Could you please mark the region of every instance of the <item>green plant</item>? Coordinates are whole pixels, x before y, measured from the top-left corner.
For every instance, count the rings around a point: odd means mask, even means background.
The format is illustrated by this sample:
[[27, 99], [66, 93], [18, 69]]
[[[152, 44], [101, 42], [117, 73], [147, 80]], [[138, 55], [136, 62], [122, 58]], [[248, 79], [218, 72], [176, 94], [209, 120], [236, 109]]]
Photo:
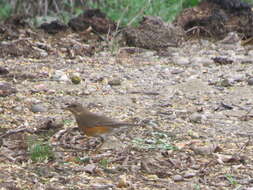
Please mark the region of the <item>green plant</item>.
[[35, 143], [31, 145], [30, 144], [29, 150], [29, 154], [31, 158], [32, 161], [37, 162], [43, 162], [41, 161], [49, 160], [54, 158], [54, 154], [52, 150], [52, 148], [48, 143], [38, 142], [36, 143]]
[[194, 184], [194, 190], [200, 190], [200, 185], [198, 184]]
[[225, 178], [228, 180], [231, 185], [235, 185], [234, 186], [238, 184], [237, 182], [232, 175], [228, 174], [225, 174]]
[[60, 19], [64, 22], [63, 23], [67, 24], [71, 18], [71, 14], [69, 12], [65, 11], [61, 11], [59, 14]]
[[172, 145], [169, 143], [167, 142], [169, 141], [168, 136], [167, 134], [159, 132], [156, 132], [152, 133], [150, 138], [141, 139], [143, 138], [137, 138], [132, 141], [134, 145], [134, 146], [139, 147], [145, 149], [154, 149], [171, 150], [177, 150], [178, 148], [176, 146]]
[[243, 0], [246, 2], [252, 5], [253, 4], [253, 0]]
[[109, 163], [109, 160], [107, 159], [102, 159], [99, 163], [102, 168], [107, 168]]
[[200, 0], [190, 0], [192, 1], [186, 0], [165, 0], [161, 1], [153, 0], [140, 0], [136, 1], [130, 0], [109, 0], [105, 1], [88, 1], [88, 6], [92, 8], [98, 8], [105, 12], [109, 18], [116, 21], [121, 20], [121, 24], [125, 25], [129, 23], [136, 24], [143, 15], [149, 15], [158, 16], [162, 17], [165, 21], [169, 21], [173, 20], [178, 13], [185, 7], [194, 6], [198, 4]]
[[5, 0], [0, 0], [0, 20], [4, 20], [11, 16], [12, 10], [11, 4], [9, 3]]
[[65, 119], [64, 121], [63, 119], [63, 124], [66, 125], [70, 125], [73, 121], [74, 120]]

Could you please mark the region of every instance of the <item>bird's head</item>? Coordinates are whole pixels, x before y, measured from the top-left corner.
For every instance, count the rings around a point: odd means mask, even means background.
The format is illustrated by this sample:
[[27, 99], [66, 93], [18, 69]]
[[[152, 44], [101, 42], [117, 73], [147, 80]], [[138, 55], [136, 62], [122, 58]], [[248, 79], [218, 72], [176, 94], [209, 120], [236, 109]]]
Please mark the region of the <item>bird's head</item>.
[[83, 111], [87, 111], [86, 110], [82, 105], [83, 104], [77, 103], [70, 103], [72, 104], [67, 104], [67, 107], [66, 105], [65, 109], [70, 111], [71, 112], [75, 115], [80, 115]]

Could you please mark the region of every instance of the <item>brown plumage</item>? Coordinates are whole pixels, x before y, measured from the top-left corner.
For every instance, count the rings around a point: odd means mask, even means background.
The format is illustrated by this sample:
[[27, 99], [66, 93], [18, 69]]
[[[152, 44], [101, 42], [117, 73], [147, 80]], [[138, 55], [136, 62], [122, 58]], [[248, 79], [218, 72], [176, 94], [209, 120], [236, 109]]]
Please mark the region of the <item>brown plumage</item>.
[[65, 108], [74, 114], [72, 115], [74, 115], [79, 128], [85, 135], [94, 137], [99, 136], [103, 138], [103, 136], [114, 131], [114, 130], [124, 126], [136, 126], [136, 124], [132, 124], [128, 123], [120, 122], [113, 121], [112, 119], [90, 112], [89, 110], [78, 103], [72, 103]]

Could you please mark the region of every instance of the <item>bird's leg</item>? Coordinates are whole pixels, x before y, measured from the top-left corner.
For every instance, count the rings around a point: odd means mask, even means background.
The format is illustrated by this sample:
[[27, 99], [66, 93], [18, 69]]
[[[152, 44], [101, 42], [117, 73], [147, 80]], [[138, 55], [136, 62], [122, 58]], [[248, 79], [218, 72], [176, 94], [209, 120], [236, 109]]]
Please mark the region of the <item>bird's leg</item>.
[[96, 154], [101, 147], [104, 143], [105, 140], [103, 136], [99, 136], [99, 137], [101, 141], [101, 143], [95, 148], [94, 153]]

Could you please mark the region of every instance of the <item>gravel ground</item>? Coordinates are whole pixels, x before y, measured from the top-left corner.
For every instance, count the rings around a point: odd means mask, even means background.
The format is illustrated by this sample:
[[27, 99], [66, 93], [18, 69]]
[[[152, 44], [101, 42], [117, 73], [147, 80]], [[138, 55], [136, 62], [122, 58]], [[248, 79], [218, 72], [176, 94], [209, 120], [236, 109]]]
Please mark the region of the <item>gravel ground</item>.
[[[13, 186], [17, 189], [172, 189], [242, 189], [249, 190], [253, 189], [253, 148], [252, 144], [253, 128], [253, 50], [252, 46], [242, 47], [239, 42], [231, 44], [215, 43], [204, 40], [185, 42], [184, 47], [167, 49], [169, 56], [165, 57], [158, 56], [156, 52], [144, 50], [133, 54], [127, 53], [126, 48], [121, 48], [114, 56], [109, 52], [100, 52], [91, 57], [77, 57], [73, 59], [50, 56], [40, 59], [21, 58], [17, 59], [0, 59], [0, 66], [8, 70], [13, 76], [0, 75], [2, 83], [8, 82], [9, 87], [15, 88], [17, 92], [0, 98], [0, 128], [14, 129], [18, 128], [35, 129], [50, 118], [56, 119], [64, 124], [60, 132], [54, 133], [49, 142], [54, 146], [55, 156], [54, 160], [39, 162], [31, 162], [29, 156], [20, 158], [16, 153], [22, 150], [21, 145], [25, 140], [19, 137], [5, 139], [1, 148], [1, 179], [0, 184], [7, 189]], [[74, 128], [76, 124], [72, 115], [61, 108], [64, 104], [73, 101], [78, 101], [89, 107], [92, 112], [100, 113], [121, 121], [139, 122], [140, 126], [131, 129], [108, 141], [105, 149], [96, 154], [90, 151], [76, 152], [69, 152], [61, 147], [56, 136], [62, 131]], [[221, 57], [234, 61], [231, 63], [214, 63], [214, 57]], [[87, 143], [87, 138], [76, 142], [79, 147], [85, 147]], [[15, 140], [20, 145], [14, 149], [9, 143]], [[75, 84], [70, 80], [74, 77], [81, 80], [80, 84]], [[76, 157], [81, 158], [91, 157], [89, 161], [76, 161]], [[72, 140], [75, 136], [80, 136], [79, 132], [70, 131]], [[65, 145], [71, 144], [71, 140], [64, 136]], [[105, 150], [108, 146], [113, 150]]]

